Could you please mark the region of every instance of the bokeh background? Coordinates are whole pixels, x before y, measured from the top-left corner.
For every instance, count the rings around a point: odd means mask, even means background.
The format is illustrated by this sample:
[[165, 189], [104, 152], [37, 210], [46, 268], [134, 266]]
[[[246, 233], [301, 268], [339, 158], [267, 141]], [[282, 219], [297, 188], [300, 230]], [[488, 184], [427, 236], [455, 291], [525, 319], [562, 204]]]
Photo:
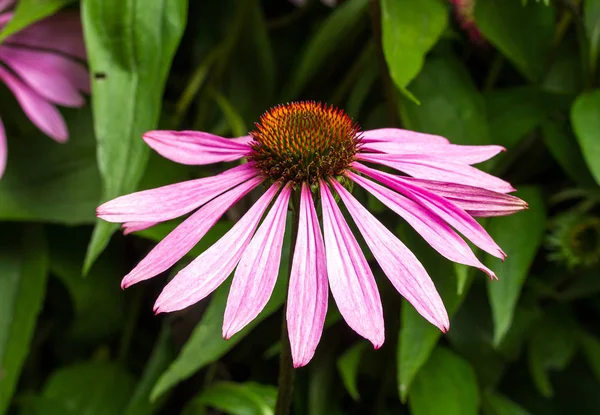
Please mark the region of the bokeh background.
[[[417, 254], [433, 278], [452, 317], [450, 331], [443, 336], [400, 297], [373, 262], [384, 305], [387, 341], [377, 352], [343, 323], [332, 302], [318, 353], [307, 367], [298, 369], [292, 413], [314, 415], [391, 414], [446, 415], [600, 414], [600, 89], [600, 0], [346, 0], [324, 6], [320, 1], [248, 0], [194, 1], [177, 0], [19, 0], [11, 31], [65, 10], [81, 13], [93, 90], [84, 109], [60, 109], [70, 129], [70, 142], [61, 145], [45, 137], [26, 117], [7, 87], [0, 85], [0, 111], [8, 139], [8, 165], [0, 186], [0, 413], [31, 415], [272, 414], [276, 395], [280, 329], [288, 258], [283, 259], [278, 284], [268, 307], [250, 326], [227, 342], [221, 338], [222, 317], [228, 290], [227, 283], [208, 299], [182, 312], [154, 317], [151, 306], [170, 275], [163, 275], [122, 292], [119, 281], [177, 221], [125, 236], [112, 225], [95, 221], [95, 207], [101, 202], [124, 193], [214, 174], [223, 166], [195, 167], [177, 165], [150, 151], [140, 138], [147, 129], [195, 129], [231, 137], [246, 135], [262, 112], [274, 105], [295, 100], [317, 100], [343, 107], [363, 128], [397, 127], [442, 135], [459, 144], [500, 144], [508, 151], [479, 167], [509, 180], [531, 207], [526, 212], [482, 222], [509, 256], [504, 262], [481, 255], [486, 265], [495, 270], [500, 280], [490, 282], [483, 273], [449, 262], [430, 249], [405, 223], [357, 188], [355, 194]], [[248, 200], [229, 211], [185, 259], [194, 258], [227, 231], [253, 200]]]

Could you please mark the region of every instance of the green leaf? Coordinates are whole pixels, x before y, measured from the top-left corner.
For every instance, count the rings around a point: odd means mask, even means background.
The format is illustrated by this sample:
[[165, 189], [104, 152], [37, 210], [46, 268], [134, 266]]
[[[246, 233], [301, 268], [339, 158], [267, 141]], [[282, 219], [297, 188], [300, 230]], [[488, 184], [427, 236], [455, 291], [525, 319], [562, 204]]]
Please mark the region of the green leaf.
[[432, 57], [427, 60], [418, 76], [410, 85], [411, 91], [421, 99], [422, 105], [416, 105], [411, 102], [401, 102], [401, 109], [402, 118], [407, 128], [422, 132], [444, 136], [456, 144], [489, 144], [490, 142], [485, 105], [484, 101], [463, 64], [455, 58], [449, 57]]
[[135, 387], [135, 380], [122, 368], [114, 364], [106, 362], [87, 362], [58, 369], [49, 378], [44, 387], [43, 396], [69, 409], [69, 413], [92, 415], [112, 415], [122, 413]]
[[416, 377], [410, 393], [410, 407], [413, 415], [435, 415], [439, 414], [452, 415], [477, 415], [479, 407], [480, 399], [476, 376], [472, 368], [467, 361], [444, 348], [439, 347], [433, 352], [425, 365]]
[[0, 228], [0, 414], [5, 413], [17, 384], [22, 367], [29, 351], [38, 315], [41, 310], [45, 295], [48, 272], [48, 261], [44, 236], [40, 228], [34, 225], [20, 226], [3, 224]]
[[497, 346], [510, 328], [520, 292], [544, 235], [546, 220], [545, 207], [539, 191], [534, 188], [522, 188], [516, 195], [529, 203], [529, 209], [510, 216], [491, 219], [487, 229], [490, 235], [507, 254], [507, 258], [503, 261], [489, 256], [485, 257], [484, 263], [496, 273], [498, 280], [489, 282], [487, 286], [494, 324], [494, 342]]
[[228, 340], [224, 340], [222, 336], [223, 317], [230, 285], [231, 279], [227, 281], [212, 294], [211, 302], [201, 319], [195, 327], [190, 337], [176, 359], [162, 375], [152, 390], [151, 399], [154, 400], [183, 380], [189, 377], [206, 365], [215, 361], [225, 354], [246, 336], [257, 325], [280, 308], [284, 301], [287, 289], [290, 234], [288, 226], [284, 240], [279, 276], [272, 295], [264, 310], [240, 332]]
[[448, 7], [442, 0], [381, 0], [382, 45], [386, 61], [389, 68], [391, 78], [402, 91], [421, 70], [426, 54], [438, 41], [448, 23]]
[[337, 367], [345, 387], [352, 398], [357, 402], [360, 398], [357, 386], [357, 381], [358, 371], [362, 355], [367, 344], [364, 342], [360, 342], [351, 347], [338, 358], [337, 363]]
[[[136, 190], [147, 162], [148, 148], [142, 139], [143, 133], [157, 126], [161, 109], [163, 90], [172, 59], [186, 24], [187, 0], [158, 1], [138, 0], [127, 1], [115, 0], [83, 0], [84, 31], [92, 79], [92, 98], [95, 131], [98, 142], [97, 156], [104, 187], [103, 199], [107, 200]], [[86, 271], [106, 246], [117, 225], [99, 222], [94, 231], [88, 250], [84, 267]]]
[[571, 122], [586, 162], [597, 183], [600, 184], [600, 117], [597, 115], [600, 114], [600, 89], [594, 91], [581, 94], [576, 100], [571, 110]]
[[95, 220], [94, 212], [100, 198], [100, 180], [95, 158], [95, 143], [93, 137], [91, 114], [89, 110], [63, 110], [71, 137], [68, 143], [58, 144], [41, 133], [21, 114], [11, 114], [2, 120], [6, 123], [15, 121], [15, 129], [11, 128], [8, 135], [9, 158], [6, 172], [0, 183], [0, 218], [6, 220], [22, 220], [52, 222], [72, 225], [90, 223]]
[[75, 1], [76, 0], [19, 0], [13, 16], [9, 22], [0, 33], [0, 43], [11, 35], [44, 18], [54, 14], [66, 5]]
[[581, 151], [572, 132], [569, 127], [567, 122], [548, 120], [542, 124], [542, 129], [544, 141], [548, 149], [557, 162], [568, 175], [579, 184], [586, 187], [593, 187], [595, 183], [594, 179], [587, 168]]
[[262, 385], [250, 382], [241, 384], [230, 382], [219, 382], [204, 390], [200, 395], [193, 399], [183, 413], [183, 415], [202, 415], [206, 412], [202, 409], [207, 406], [215, 408], [226, 414], [235, 415], [273, 415], [277, 393], [277, 388], [273, 386]]
[[485, 393], [483, 399], [482, 406], [484, 415], [529, 415], [529, 413], [516, 403], [502, 395], [495, 393]]
[[555, 13], [553, 7], [547, 7], [540, 3], [530, 1], [526, 6], [522, 6], [518, 1], [493, 0], [475, 2], [475, 20], [478, 28], [486, 39], [502, 52], [526, 78], [532, 81], [539, 81], [546, 71], [554, 34]]
[[301, 55], [300, 61], [292, 75], [282, 101], [295, 98], [324, 64], [332, 59], [332, 55], [339, 51], [342, 44], [347, 43], [357, 32], [356, 27], [367, 11], [368, 0], [348, 0], [340, 4], [320, 26], [316, 33], [311, 38]]
[[596, 379], [600, 381], [600, 340], [586, 332], [582, 332], [579, 336], [580, 344], [585, 355], [588, 361], [589, 367], [594, 374]]
[[585, 0], [583, 13], [584, 15], [584, 23], [589, 44], [589, 51], [590, 73], [595, 74], [598, 66], [598, 60], [600, 53], [600, 0]]

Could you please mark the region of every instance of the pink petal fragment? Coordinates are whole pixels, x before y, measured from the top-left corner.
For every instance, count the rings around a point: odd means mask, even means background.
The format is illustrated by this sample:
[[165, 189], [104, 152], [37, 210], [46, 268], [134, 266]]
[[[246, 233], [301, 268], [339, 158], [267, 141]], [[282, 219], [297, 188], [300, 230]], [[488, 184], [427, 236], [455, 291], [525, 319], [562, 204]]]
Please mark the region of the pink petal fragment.
[[157, 130], [145, 133], [143, 137], [148, 145], [164, 157], [176, 162], [189, 165], [202, 165], [223, 162], [233, 161], [241, 158], [247, 155], [250, 150], [249, 145], [225, 138], [204, 132], [192, 131], [169, 131]]
[[481, 269], [492, 278], [496, 278], [495, 274], [478, 260], [468, 245], [449, 225], [423, 206], [393, 191], [349, 171], [348, 177], [372, 194], [384, 204], [404, 219], [438, 252], [449, 260]]
[[365, 174], [425, 207], [444, 221], [454, 228], [478, 247], [492, 255], [501, 259], [506, 258], [505, 254], [483, 227], [468, 214], [464, 210], [432, 192], [417, 186], [401, 177], [371, 169], [358, 163], [354, 163], [354, 167], [360, 172]]
[[0, 0], [0, 12], [2, 12], [12, 6], [16, 1], [17, 0]]
[[192, 249], [206, 234], [229, 208], [262, 182], [262, 178], [255, 177], [214, 199], [205, 205], [180, 224], [159, 243], [151, 251], [132, 271], [122, 279], [122, 288], [126, 288], [134, 284], [151, 278], [165, 271], [171, 267]]
[[276, 282], [279, 271], [288, 205], [292, 189], [291, 184], [286, 184], [243, 254], [235, 272], [228, 298], [224, 315], [223, 330], [223, 338], [228, 339], [241, 330], [261, 312], [269, 300]]
[[433, 180], [473, 186], [485, 188], [489, 190], [504, 193], [516, 191], [508, 182], [477, 169], [471, 166], [455, 162], [428, 156], [405, 156], [401, 158], [384, 154], [371, 154], [360, 153], [356, 158], [366, 161], [381, 164], [398, 170], [408, 174], [416, 178]]
[[230, 141], [243, 145], [248, 146], [253, 140], [253, 138], [249, 135], [245, 136], [243, 136], [229, 139], [229, 141]]
[[79, 13], [74, 11], [63, 11], [61, 12], [35, 23], [23, 30], [12, 35], [5, 40], [4, 44], [19, 45], [64, 53], [83, 60], [86, 60], [86, 54], [82, 28]]
[[449, 144], [449, 140], [441, 136], [415, 132], [414, 131], [392, 128], [383, 128], [381, 129], [377, 129], [365, 131], [362, 134], [363, 142], [367, 143], [378, 142], [385, 142], [403, 144], [423, 144], [428, 143], [432, 145], [435, 144]]
[[479, 146], [475, 146], [448, 144], [433, 144], [429, 142], [413, 143], [383, 142], [372, 142], [364, 145], [361, 150], [364, 151], [372, 151], [385, 153], [399, 158], [409, 155], [425, 155], [435, 157], [441, 159], [448, 159], [455, 162], [467, 164], [476, 164], [488, 160], [501, 152], [506, 150], [503, 147], [494, 145]]
[[235, 225], [219, 240], [182, 270], [168, 283], [156, 301], [154, 308], [155, 313], [177, 311], [187, 307], [203, 299], [215, 290], [230, 274], [238, 263], [263, 215], [268, 206], [281, 186], [275, 182]]
[[83, 65], [63, 56], [54, 53], [43, 51], [37, 51], [7, 46], [2, 46], [0, 50], [0, 60], [10, 67], [18, 76], [43, 98], [56, 104], [71, 107], [79, 107], [85, 105], [85, 100], [79, 92], [76, 84], [73, 80], [87, 77], [87, 72]]
[[7, 147], [5, 130], [2, 122], [0, 118], [0, 179], [3, 175], [6, 167], [7, 155]]
[[231, 188], [236, 186], [258, 174], [252, 163], [247, 163], [233, 168], [215, 176], [191, 180], [175, 184], [142, 191], [119, 197], [105, 203], [97, 208], [97, 216], [109, 222], [159, 222], [169, 220], [183, 215], [204, 204], [215, 197]]
[[122, 225], [124, 235], [127, 235], [131, 233], [141, 231], [149, 228], [154, 226], [155, 225], [160, 222], [127, 222]]
[[385, 335], [381, 301], [373, 275], [365, 258], [359, 246], [334, 199], [326, 183], [320, 182], [325, 245], [328, 277], [331, 291], [340, 312], [349, 326], [360, 335], [369, 340], [377, 349], [383, 344]]
[[59, 142], [65, 142], [68, 138], [68, 131], [64, 120], [58, 110], [6, 69], [0, 65], [0, 79], [2, 79], [13, 93], [17, 99], [27, 117], [43, 132], [50, 137]]
[[463, 209], [472, 216], [477, 217], [504, 216], [526, 209], [528, 206], [526, 202], [514, 196], [502, 193], [494, 192], [486, 189], [470, 186], [406, 177], [404, 180], [435, 193], [443, 197], [457, 206]]
[[294, 368], [306, 365], [312, 358], [322, 335], [328, 304], [328, 294], [327, 267], [324, 244], [316, 210], [313, 201], [309, 185], [303, 182], [301, 192], [298, 231], [289, 282], [286, 316]]
[[336, 181], [332, 179], [331, 183], [346, 206], [370, 249], [386, 275], [402, 296], [408, 300], [423, 317], [444, 332], [449, 330], [449, 318], [443, 303], [431, 279], [422, 265], [411, 251], [369, 212], [342, 186]]

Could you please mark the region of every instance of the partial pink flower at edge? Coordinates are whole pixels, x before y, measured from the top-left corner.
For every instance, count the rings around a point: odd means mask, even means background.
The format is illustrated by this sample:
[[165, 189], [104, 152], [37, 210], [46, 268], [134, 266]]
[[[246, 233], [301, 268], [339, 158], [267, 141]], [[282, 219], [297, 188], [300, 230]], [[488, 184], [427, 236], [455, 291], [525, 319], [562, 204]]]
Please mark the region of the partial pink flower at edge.
[[454, 7], [456, 18], [462, 29], [466, 32], [473, 43], [478, 44], [484, 42], [484, 39], [476, 24], [474, 17], [475, 4], [476, 0], [450, 0]]
[[[385, 339], [382, 304], [372, 271], [334, 197], [338, 195], [382, 270], [399, 293], [408, 300], [423, 317], [444, 332], [449, 329], [449, 319], [442, 300], [426, 270], [413, 253], [348, 191], [345, 184], [351, 182], [367, 191], [409, 223], [432, 247], [449, 260], [478, 268], [494, 279], [496, 274], [480, 262], [464, 238], [491, 255], [503, 259], [505, 254], [474, 217], [509, 215], [526, 208], [526, 203], [508, 193], [515, 190], [510, 184], [471, 166], [494, 156], [504, 148], [496, 146], [455, 146], [442, 137], [397, 129], [382, 129], [360, 132], [359, 127], [343, 111], [314, 102], [300, 102], [277, 106], [266, 112], [249, 136], [228, 139], [201, 132], [152, 131], [144, 134], [144, 140], [166, 158], [187, 164], [199, 165], [246, 159], [247, 163], [231, 168], [220, 174], [126, 195], [105, 203], [97, 209], [98, 216], [106, 221], [124, 223], [127, 232], [146, 228], [160, 222], [193, 212], [149, 253], [123, 280], [124, 288], [168, 270], [193, 247], [232, 205], [262, 184], [268, 189], [228, 233], [181, 271], [167, 284], [155, 303], [155, 312], [171, 312], [183, 309], [207, 297], [234, 271], [234, 277], [224, 317], [223, 336], [229, 338], [241, 330], [262, 311], [271, 295], [279, 269], [287, 211], [293, 192], [298, 196], [299, 227], [292, 262], [286, 314], [294, 367], [303, 366], [310, 361], [320, 340], [327, 308], [328, 286], [343, 317], [350, 327], [378, 348]], [[381, 172], [375, 166], [386, 166], [397, 170], [396, 174]], [[320, 200], [323, 230], [318, 222], [316, 200]]]

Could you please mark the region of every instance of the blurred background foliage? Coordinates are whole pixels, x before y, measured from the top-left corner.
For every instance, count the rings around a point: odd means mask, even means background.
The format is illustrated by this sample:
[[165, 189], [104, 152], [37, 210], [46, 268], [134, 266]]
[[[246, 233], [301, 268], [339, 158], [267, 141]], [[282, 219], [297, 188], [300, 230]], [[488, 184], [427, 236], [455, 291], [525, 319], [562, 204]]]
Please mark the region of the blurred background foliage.
[[[280, 0], [167, 1], [155, 0], [19, 0], [14, 20], [0, 34], [1, 38], [65, 7], [81, 10], [93, 89], [87, 108], [63, 111], [72, 137], [68, 145], [55, 144], [33, 127], [5, 87], [0, 87], [0, 106], [9, 139], [10, 161], [0, 186], [0, 413], [31, 415], [272, 414], [277, 391], [278, 339], [286, 280], [283, 271], [270, 304], [250, 326], [227, 342], [220, 335], [228, 286], [220, 287], [210, 298], [182, 312], [154, 317], [151, 307], [168, 274], [122, 292], [119, 281], [176, 223], [168, 223], [125, 237], [112, 225], [94, 220], [97, 203], [121, 194], [215, 173], [221, 166], [193, 167], [177, 165], [150, 152], [140, 137], [147, 129], [196, 129], [229, 136], [245, 135], [263, 111], [279, 103], [307, 98], [341, 106], [366, 129], [391, 126], [438, 134], [460, 144], [501, 144], [509, 150], [482, 168], [510, 180], [531, 208], [512, 217], [489, 219], [484, 225], [509, 256], [505, 263], [485, 256], [485, 263], [496, 271], [500, 281], [489, 282], [482, 273], [453, 264], [433, 252], [410, 228], [364, 193], [356, 194], [415, 251], [432, 276], [452, 317], [451, 330], [443, 336], [399, 296], [375, 266], [386, 315], [386, 344], [377, 352], [342, 323], [332, 302], [323, 337], [313, 362], [298, 371], [293, 408], [294, 414], [325, 415], [378, 414], [597, 414], [600, 407], [600, 23], [600, 0], [478, 0], [469, 14], [459, 13], [446, 0], [343, 0], [331, 9], [315, 0], [299, 6]], [[192, 258], [221, 236], [244, 210], [243, 206], [230, 211], [186, 258]]]

